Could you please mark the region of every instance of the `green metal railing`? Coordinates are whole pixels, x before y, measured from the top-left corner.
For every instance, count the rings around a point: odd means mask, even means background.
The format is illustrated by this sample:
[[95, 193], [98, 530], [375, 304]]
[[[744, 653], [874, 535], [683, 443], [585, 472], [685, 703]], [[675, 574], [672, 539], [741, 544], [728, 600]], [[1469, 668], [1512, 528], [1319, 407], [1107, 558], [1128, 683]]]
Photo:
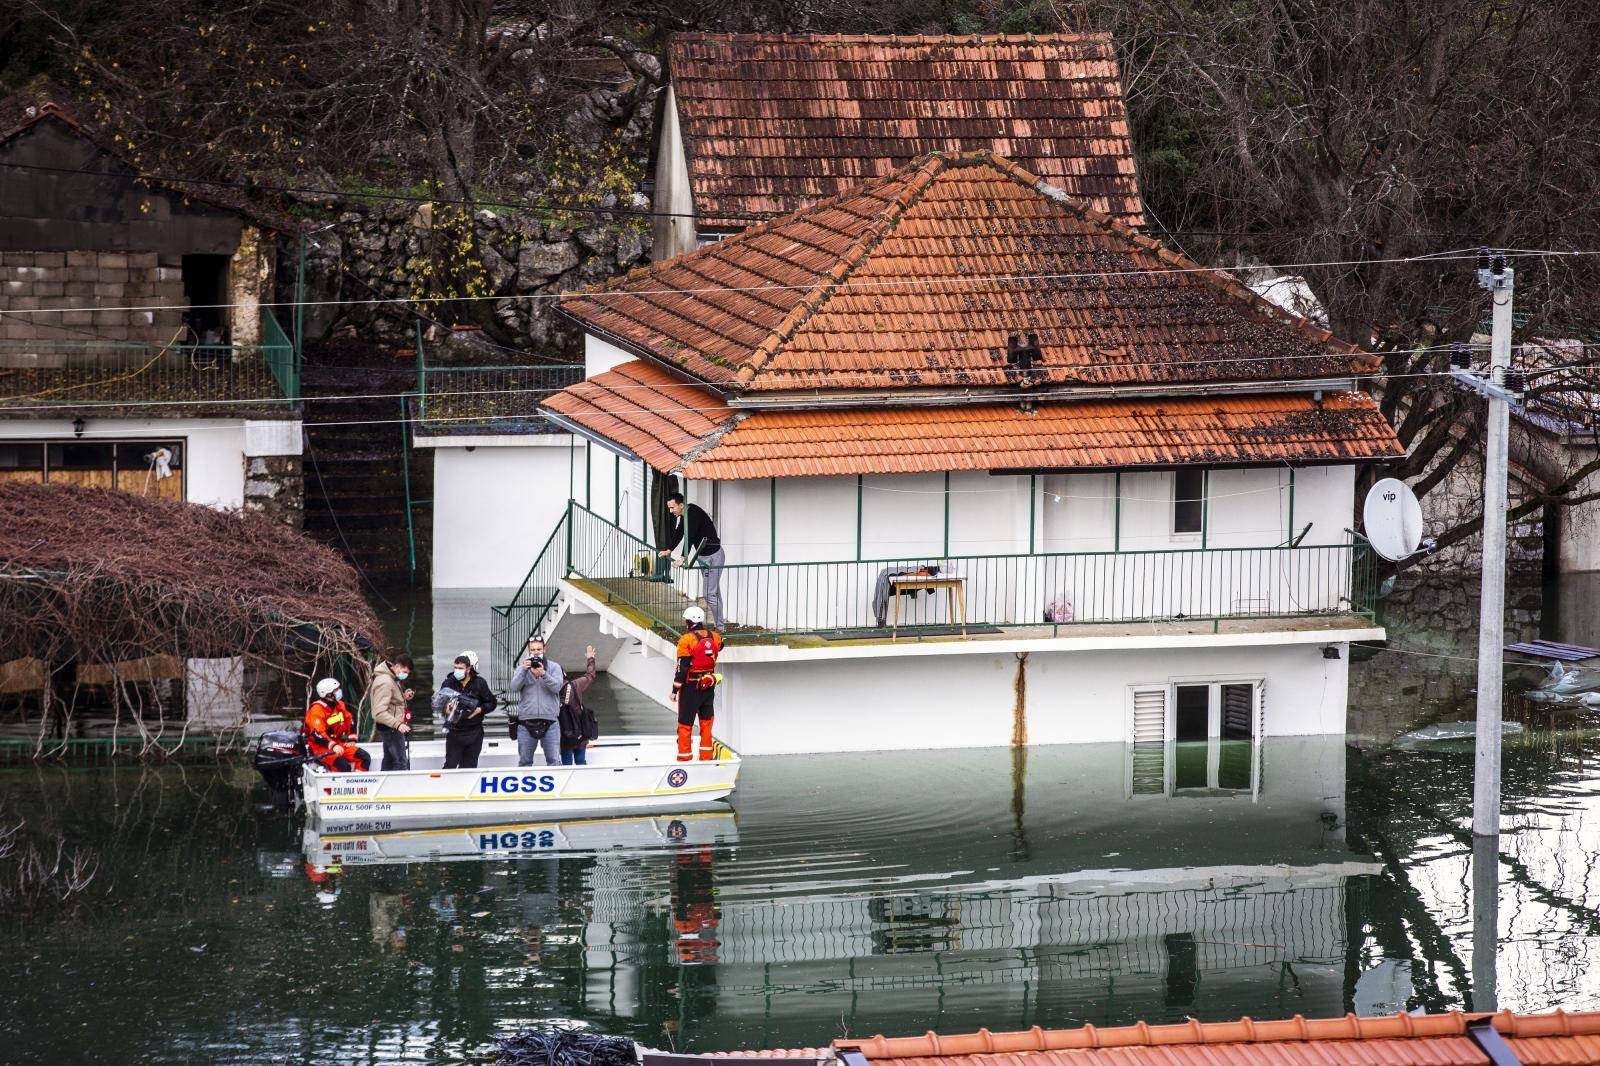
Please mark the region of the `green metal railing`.
[[515, 663], [515, 658], [531, 635], [539, 632], [548, 614], [558, 599], [560, 582], [569, 572], [573, 504], [569, 503], [568, 512], [562, 517], [542, 548], [524, 580], [509, 604], [492, 608], [491, 627], [492, 642], [489, 680], [492, 685], [502, 688], [509, 682]]
[[271, 313], [264, 313], [262, 324], [263, 351], [266, 363], [283, 396], [291, 401], [301, 399], [300, 360], [299, 351]]
[[418, 370], [418, 419], [430, 432], [480, 428], [487, 425], [513, 431], [523, 427], [545, 425], [537, 406], [550, 394], [582, 380], [585, 372], [581, 364], [543, 364], [491, 366], [420, 366]]
[[[796, 636], [869, 636], [888, 628], [907, 633], [1026, 628], [1057, 633], [1076, 625], [1290, 618], [1324, 615], [1373, 616], [1377, 574], [1371, 547], [1359, 539], [1352, 543], [1034, 554], [922, 555], [848, 561], [731, 563], [722, 568], [721, 588], [731, 641], [764, 641]], [[682, 609], [703, 596], [705, 571], [697, 562], [662, 573], [648, 543], [572, 501], [568, 509], [511, 606], [495, 609], [512, 651], [545, 621], [561, 577], [584, 579], [593, 593], [652, 629], [668, 634], [680, 628]]]
[[261, 345], [211, 345], [182, 343], [128, 344], [109, 342], [20, 341], [0, 344], [0, 405], [39, 403], [130, 404], [151, 401], [203, 404], [216, 401], [272, 403], [300, 398], [300, 355], [273, 316], [263, 313]]

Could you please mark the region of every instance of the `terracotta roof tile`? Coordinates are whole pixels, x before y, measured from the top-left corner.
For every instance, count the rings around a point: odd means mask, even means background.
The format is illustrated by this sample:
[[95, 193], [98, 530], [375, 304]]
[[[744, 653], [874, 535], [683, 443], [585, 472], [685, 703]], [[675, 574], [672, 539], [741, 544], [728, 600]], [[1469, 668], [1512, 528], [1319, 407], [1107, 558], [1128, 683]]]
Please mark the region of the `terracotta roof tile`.
[[756, 411], [694, 453], [683, 472], [690, 478], [711, 480], [972, 470], [1124, 468], [1199, 463], [1353, 462], [1398, 457], [1404, 450], [1371, 399], [1362, 393], [1331, 396], [1318, 409], [1310, 395], [1266, 395], [1087, 401], [1041, 405], [1030, 415], [1014, 404], [798, 411]]
[[[1341, 1064], [1372, 1064], [1376, 1066], [1487, 1066], [1490, 1058], [1467, 1033], [1468, 1015], [1456, 1014], [1308, 1020], [1298, 1016], [1287, 1020], [1151, 1025], [993, 1033], [895, 1038], [876, 1037], [864, 1042], [839, 1040], [835, 1049], [858, 1048], [870, 1062], [895, 1061], [898, 1066], [1256, 1066], [1337, 1066]], [[1600, 1061], [1600, 1012], [1556, 1013], [1544, 1015], [1493, 1014], [1492, 1022], [1523, 1066], [1559, 1066]]]
[[713, 436], [734, 415], [717, 393], [652, 364], [634, 360], [550, 395], [541, 406], [545, 411], [629, 450], [656, 469], [676, 470], [691, 451]]
[[741, 227], [754, 215], [784, 214], [889, 172], [926, 152], [986, 149], [1011, 157], [1103, 212], [1135, 226], [1143, 221], [1130, 136], [1114, 45], [1109, 35], [911, 37], [678, 34], [670, 42], [669, 61], [688, 161], [691, 187], [702, 225]]
[[1035, 332], [1043, 353], [1040, 385], [1292, 380], [1344, 375], [1374, 368], [1373, 360], [1324, 330], [1272, 306], [1230, 276], [1206, 269], [1070, 199], [1007, 160], [980, 153], [961, 157], [930, 156], [822, 203], [693, 252], [630, 273], [606, 286], [564, 296], [561, 307], [588, 329], [706, 380], [748, 391], [773, 391], [939, 387], [1010, 389], [1016, 381], [1003, 360], [1008, 336]]

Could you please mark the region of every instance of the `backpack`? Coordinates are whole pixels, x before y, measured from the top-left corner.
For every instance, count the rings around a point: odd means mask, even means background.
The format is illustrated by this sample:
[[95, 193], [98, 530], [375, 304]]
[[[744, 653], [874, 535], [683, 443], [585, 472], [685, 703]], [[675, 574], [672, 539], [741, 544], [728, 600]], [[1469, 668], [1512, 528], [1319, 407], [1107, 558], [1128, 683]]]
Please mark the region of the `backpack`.
[[583, 741], [598, 739], [600, 735], [595, 715], [583, 704], [580, 692], [572, 680], [567, 680], [559, 691], [561, 743], [566, 747], [575, 747]]

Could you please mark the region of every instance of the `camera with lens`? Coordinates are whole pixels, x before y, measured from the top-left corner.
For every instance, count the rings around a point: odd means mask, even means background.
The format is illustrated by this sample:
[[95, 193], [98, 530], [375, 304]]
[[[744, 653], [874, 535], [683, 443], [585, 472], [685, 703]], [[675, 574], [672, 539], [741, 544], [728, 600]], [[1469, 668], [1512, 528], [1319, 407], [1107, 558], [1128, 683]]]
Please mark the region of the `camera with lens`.
[[529, 655], [526, 660], [528, 669], [537, 669], [546, 667], [546, 659], [542, 656], [533, 656]]

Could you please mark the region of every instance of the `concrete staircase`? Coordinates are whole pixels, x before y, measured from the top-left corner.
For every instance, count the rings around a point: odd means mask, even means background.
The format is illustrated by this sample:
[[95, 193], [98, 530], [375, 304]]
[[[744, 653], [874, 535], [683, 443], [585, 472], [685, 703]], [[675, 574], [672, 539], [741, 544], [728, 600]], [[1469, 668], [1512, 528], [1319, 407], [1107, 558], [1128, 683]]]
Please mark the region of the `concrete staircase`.
[[[407, 532], [406, 475], [400, 401], [395, 395], [415, 390], [415, 369], [411, 357], [359, 342], [339, 339], [306, 344], [302, 389], [306, 398], [305, 533], [339, 550], [375, 584], [403, 582], [412, 578]], [[426, 580], [431, 543], [431, 516], [426, 506], [413, 508], [419, 579]], [[431, 499], [432, 463], [416, 461], [413, 453], [410, 473], [412, 498]]]

